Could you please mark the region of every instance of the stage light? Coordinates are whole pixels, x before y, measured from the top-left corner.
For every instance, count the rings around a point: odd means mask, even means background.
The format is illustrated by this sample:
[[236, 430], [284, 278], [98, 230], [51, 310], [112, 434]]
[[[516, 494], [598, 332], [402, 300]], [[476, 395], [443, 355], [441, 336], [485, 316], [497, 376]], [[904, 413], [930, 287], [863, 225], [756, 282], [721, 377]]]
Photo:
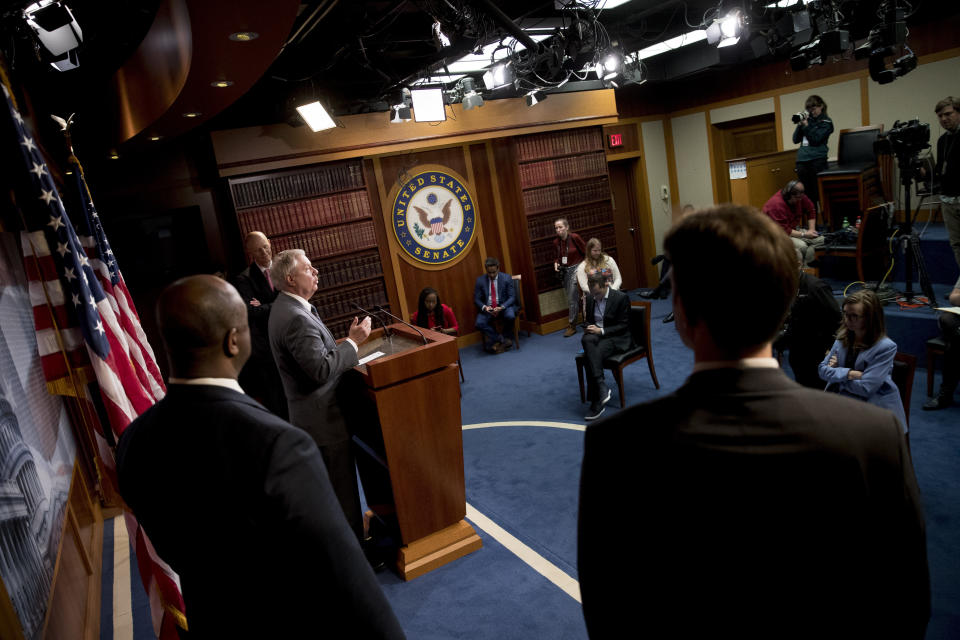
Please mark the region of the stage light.
[[531, 107], [545, 100], [546, 100], [547, 96], [544, 92], [540, 91], [530, 91], [525, 97], [526, 106]]
[[462, 104], [464, 109], [469, 110], [475, 107], [480, 107], [484, 105], [484, 99], [475, 91], [475, 83], [474, 78], [463, 78], [462, 85], [463, 93]]
[[483, 80], [486, 88], [490, 90], [513, 84], [516, 77], [512, 61], [508, 61], [504, 63], [499, 63], [487, 71], [483, 76]]
[[742, 36], [745, 19], [739, 10], [733, 10], [724, 17], [720, 22], [720, 30], [721, 38], [717, 47], [727, 47], [737, 44]]
[[36, 36], [48, 55], [48, 59], [53, 67], [61, 72], [75, 68], [79, 65], [76, 49], [83, 41], [82, 31], [69, 8], [59, 0], [40, 0], [27, 6], [22, 13], [24, 19]]
[[446, 120], [446, 113], [444, 103], [443, 88], [438, 86], [411, 87], [411, 95], [413, 107], [413, 113], [415, 121], [420, 122], [438, 122]]
[[319, 101], [315, 100], [311, 102], [297, 106], [296, 110], [313, 132], [317, 132], [335, 127], [336, 124], [323, 106]]
[[443, 32], [442, 27], [439, 21], [434, 21], [431, 30], [433, 39], [439, 50], [450, 46], [451, 42], [448, 36]]
[[615, 52], [611, 52], [604, 56], [602, 63], [597, 63], [596, 68], [597, 77], [603, 80], [612, 80], [617, 77], [620, 73], [622, 65], [622, 58], [620, 54]]

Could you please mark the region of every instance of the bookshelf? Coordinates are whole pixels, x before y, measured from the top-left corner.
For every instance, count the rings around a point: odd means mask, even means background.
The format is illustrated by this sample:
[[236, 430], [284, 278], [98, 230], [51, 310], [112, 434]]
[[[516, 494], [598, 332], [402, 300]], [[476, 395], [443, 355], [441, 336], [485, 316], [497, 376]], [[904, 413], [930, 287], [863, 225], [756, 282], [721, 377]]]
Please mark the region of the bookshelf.
[[262, 231], [270, 239], [274, 253], [293, 248], [303, 249], [318, 271], [318, 290], [311, 299], [327, 326], [336, 337], [344, 337], [356, 311], [350, 307], [351, 301], [367, 309], [379, 305], [390, 308], [383, 269], [376, 239], [371, 207], [361, 162], [357, 160], [322, 164], [294, 170], [229, 178], [229, 188], [242, 236], [254, 230]]
[[616, 238], [613, 220], [613, 205], [602, 129], [598, 126], [578, 129], [527, 135], [516, 139], [519, 182], [528, 235], [530, 258], [533, 265], [541, 322], [566, 314], [566, 304], [559, 279], [553, 269], [554, 257], [554, 221], [561, 216], [568, 219], [571, 230], [586, 240], [593, 236], [601, 240], [605, 253], [616, 256]]

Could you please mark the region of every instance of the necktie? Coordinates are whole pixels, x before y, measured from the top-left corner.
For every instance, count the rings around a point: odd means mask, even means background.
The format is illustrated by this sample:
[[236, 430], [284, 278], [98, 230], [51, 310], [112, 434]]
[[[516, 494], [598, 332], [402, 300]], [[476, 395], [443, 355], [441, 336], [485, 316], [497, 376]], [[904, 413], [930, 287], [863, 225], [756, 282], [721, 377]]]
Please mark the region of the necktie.
[[266, 280], [271, 291], [275, 290], [274, 289], [269, 269], [264, 269], [263, 272], [266, 278]]
[[496, 279], [492, 279], [490, 282], [490, 287], [491, 307], [497, 307]]

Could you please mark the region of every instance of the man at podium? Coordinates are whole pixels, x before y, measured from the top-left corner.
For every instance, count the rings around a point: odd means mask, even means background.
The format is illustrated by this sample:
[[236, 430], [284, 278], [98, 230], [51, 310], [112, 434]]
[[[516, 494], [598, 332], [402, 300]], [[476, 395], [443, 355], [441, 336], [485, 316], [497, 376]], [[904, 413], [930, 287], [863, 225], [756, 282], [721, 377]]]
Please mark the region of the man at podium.
[[342, 374], [358, 364], [357, 347], [370, 335], [371, 321], [367, 316], [363, 321], [353, 320], [347, 339], [338, 345], [332, 334], [320, 318], [317, 308], [308, 301], [318, 287], [317, 271], [301, 249], [282, 251], [274, 257], [271, 269], [271, 279], [280, 292], [273, 304], [268, 325], [270, 344], [280, 373], [288, 403], [290, 422], [308, 432], [317, 444], [327, 467], [334, 490], [350, 525], [359, 539], [363, 539], [363, 526], [351, 437], [336, 396], [336, 390]]

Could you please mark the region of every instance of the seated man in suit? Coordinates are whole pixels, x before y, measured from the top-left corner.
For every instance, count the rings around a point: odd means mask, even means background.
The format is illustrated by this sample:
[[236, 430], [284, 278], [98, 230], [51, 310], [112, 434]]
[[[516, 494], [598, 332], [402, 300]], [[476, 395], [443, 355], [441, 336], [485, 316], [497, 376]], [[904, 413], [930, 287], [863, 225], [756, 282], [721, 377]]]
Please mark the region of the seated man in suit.
[[315, 306], [308, 301], [318, 286], [317, 271], [301, 249], [292, 249], [276, 254], [271, 269], [272, 280], [282, 291], [273, 304], [268, 324], [270, 345], [280, 373], [288, 403], [290, 422], [311, 435], [319, 448], [329, 473], [332, 485], [348, 521], [358, 538], [363, 538], [363, 526], [354, 458], [349, 430], [337, 397], [337, 389], [343, 374], [358, 364], [358, 346], [369, 336], [371, 324], [369, 315], [361, 322], [354, 318], [346, 340], [338, 344], [321, 319]]
[[238, 274], [233, 283], [246, 305], [251, 336], [252, 350], [251, 356], [240, 373], [239, 382], [244, 391], [259, 401], [270, 410], [286, 420], [288, 416], [287, 405], [278, 371], [271, 352], [267, 333], [270, 308], [278, 293], [270, 278], [269, 269], [272, 259], [271, 245], [268, 238], [261, 231], [252, 231], [245, 237], [244, 246], [249, 266]]
[[245, 303], [231, 285], [213, 276], [199, 275], [176, 281], [161, 294], [157, 306], [158, 323], [170, 364], [168, 394], [127, 427], [117, 445], [117, 469], [120, 492], [162, 558], [179, 574], [191, 638], [248, 638], [355, 637], [402, 638], [403, 633], [336, 499], [321, 454], [308, 435], [281, 419], [244, 394], [236, 379], [251, 350]]
[[587, 298], [585, 320], [587, 324], [582, 341], [585, 357], [588, 386], [588, 399], [592, 402], [585, 420], [590, 421], [596, 419], [603, 413], [612, 393], [604, 381], [603, 360], [613, 355], [626, 351], [632, 347], [632, 336], [629, 330], [629, 314], [630, 304], [628, 295], [610, 287], [605, 276], [601, 273], [588, 275], [587, 280], [590, 294]]
[[[625, 628], [638, 637], [709, 638], [923, 638], [931, 608], [924, 525], [918, 488], [902, 428], [892, 412], [851, 399], [806, 388], [787, 378], [772, 357], [771, 346], [797, 290], [796, 256], [790, 240], [777, 225], [751, 207], [724, 205], [694, 213], [675, 224], [665, 239], [665, 252], [673, 264], [673, 305], [676, 330], [694, 355], [693, 373], [676, 392], [592, 423], [586, 429], [580, 493], [578, 568], [585, 619], [590, 638], [620, 638]], [[724, 278], [758, 295], [755, 305], [730, 305], [729, 290], [704, 274], [704, 265], [723, 265]], [[613, 544], [615, 525], [618, 540], [627, 540], [637, 570], [635, 579], [624, 583], [623, 544]], [[633, 508], [627, 531], [621, 525], [624, 504]]]
[[[474, 300], [479, 312], [475, 324], [476, 328], [484, 333], [485, 347], [498, 354], [510, 348], [513, 344], [512, 335], [516, 310], [516, 299], [513, 281], [510, 275], [499, 271], [499, 260], [493, 256], [485, 259], [486, 274], [478, 277], [475, 287]], [[496, 324], [497, 319], [502, 323], [502, 333], [498, 332]]]

